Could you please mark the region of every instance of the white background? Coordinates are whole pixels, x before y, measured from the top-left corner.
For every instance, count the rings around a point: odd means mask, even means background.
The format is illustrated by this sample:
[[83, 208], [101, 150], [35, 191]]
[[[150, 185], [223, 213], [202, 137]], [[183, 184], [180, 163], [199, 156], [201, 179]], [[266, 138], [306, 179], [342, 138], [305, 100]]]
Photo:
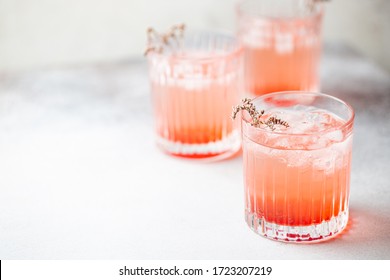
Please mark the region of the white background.
[[[175, 23], [185, 22], [188, 26], [196, 28], [215, 28], [235, 31], [234, 3], [238, 0], [71, 0], [0, 0], [0, 71], [32, 69], [38, 67], [79, 64], [86, 62], [100, 62], [125, 59], [129, 57], [142, 55], [146, 42], [145, 30], [149, 25], [163, 30]], [[324, 37], [326, 42], [346, 43], [371, 58], [390, 71], [390, 0], [332, 0], [327, 5], [324, 26]]]

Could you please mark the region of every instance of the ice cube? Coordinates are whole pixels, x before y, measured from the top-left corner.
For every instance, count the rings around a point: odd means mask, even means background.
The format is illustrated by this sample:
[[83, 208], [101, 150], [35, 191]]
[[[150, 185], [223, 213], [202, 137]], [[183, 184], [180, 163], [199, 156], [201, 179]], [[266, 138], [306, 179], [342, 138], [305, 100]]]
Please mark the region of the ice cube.
[[278, 138], [274, 139], [273, 146], [279, 148], [288, 148], [292, 145], [291, 144], [288, 138], [286, 137], [276, 137]]
[[310, 106], [299, 104], [292, 106], [291, 108], [292, 110], [300, 112], [309, 112], [319, 109], [313, 106]]
[[294, 39], [293, 34], [289, 33], [281, 32], [277, 32], [275, 35], [275, 43], [276, 51], [281, 54], [284, 54], [293, 52], [294, 48]]
[[324, 137], [325, 137], [333, 142], [340, 142], [342, 141], [344, 137], [343, 138], [343, 134], [341, 130], [337, 130], [330, 132], [325, 135]]
[[319, 157], [313, 161], [313, 165], [315, 169], [322, 170], [327, 174], [329, 174], [334, 168], [335, 164], [334, 155], [332, 154], [326, 154], [324, 151], [323, 154]]

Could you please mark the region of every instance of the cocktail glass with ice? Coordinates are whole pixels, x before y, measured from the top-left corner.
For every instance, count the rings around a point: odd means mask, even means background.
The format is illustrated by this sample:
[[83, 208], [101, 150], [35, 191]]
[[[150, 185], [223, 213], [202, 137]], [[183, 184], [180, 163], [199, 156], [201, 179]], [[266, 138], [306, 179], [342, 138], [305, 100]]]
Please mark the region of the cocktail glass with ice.
[[192, 32], [184, 34], [181, 42], [174, 48], [169, 47], [162, 53], [152, 52], [148, 54], [150, 81], [154, 107], [156, 132], [158, 145], [167, 153], [178, 156], [194, 158], [219, 158], [226, 157], [238, 151], [241, 145], [239, 130], [229, 119], [232, 106], [238, 102], [243, 90], [243, 55], [240, 43], [232, 36], [223, 33], [205, 32]]
[[245, 215], [247, 224], [257, 233], [272, 239], [291, 242], [309, 242], [325, 240], [338, 234], [346, 227], [348, 220], [349, 193], [354, 111], [348, 104], [334, 97], [318, 93], [298, 92], [279, 92], [255, 98], [252, 102], [258, 110], [264, 110], [263, 120], [274, 116], [288, 123], [288, 126], [276, 125], [272, 129], [264, 125], [256, 127], [251, 124], [251, 117], [244, 111], [242, 115], [242, 127], [245, 197]]
[[319, 91], [318, 71], [321, 51], [321, 29], [323, 13], [322, 4], [314, 0], [245, 0], [240, 2], [237, 8], [238, 27], [237, 33], [244, 47], [245, 67], [245, 84], [247, 94], [253, 96], [274, 92], [290, 90], [309, 91]]

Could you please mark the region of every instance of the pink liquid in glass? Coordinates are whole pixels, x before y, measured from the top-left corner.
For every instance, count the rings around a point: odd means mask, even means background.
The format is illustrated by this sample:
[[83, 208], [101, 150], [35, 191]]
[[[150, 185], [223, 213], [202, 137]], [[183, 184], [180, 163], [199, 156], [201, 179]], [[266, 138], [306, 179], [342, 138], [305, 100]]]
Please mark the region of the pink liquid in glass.
[[[258, 7], [254, 5], [253, 10], [260, 9], [263, 11], [258, 14], [247, 11], [242, 6], [239, 10], [239, 24], [238, 35], [243, 44], [245, 53], [245, 76], [246, 92], [252, 95], [260, 95], [273, 92], [292, 90], [318, 91], [319, 87], [319, 81], [318, 72], [321, 49], [321, 34], [322, 10], [315, 12], [311, 12], [299, 7], [284, 5], [281, 6], [277, 13], [269, 7], [265, 5]], [[287, 4], [292, 5], [297, 1], [291, 1]], [[270, 6], [281, 1], [279, 0], [271, 3]], [[272, 1], [264, 1], [265, 4]], [[269, 17], [266, 13], [272, 13]], [[282, 9], [291, 9], [285, 11]]]
[[232, 122], [230, 118], [232, 106], [237, 104], [243, 90], [242, 69], [242, 53], [240, 48], [231, 53], [220, 52], [208, 53], [194, 51], [181, 53], [177, 55], [161, 56], [151, 56], [149, 60], [150, 66], [150, 76], [154, 107], [157, 138], [158, 143], [162, 149], [171, 154], [180, 156], [196, 158], [213, 157], [224, 154], [233, 154], [240, 148], [240, 137], [238, 129]]
[[280, 108], [267, 110], [267, 116], [275, 115], [289, 123], [289, 128], [278, 126], [274, 132], [266, 129], [255, 129], [243, 121], [243, 147], [246, 207], [246, 215], [248, 224], [261, 234], [277, 239], [287, 241], [309, 241], [325, 239], [338, 233], [345, 227], [348, 219], [348, 206], [351, 160], [352, 146], [352, 128], [339, 129], [346, 125], [346, 121], [329, 111], [314, 107], [297, 105], [286, 110]]

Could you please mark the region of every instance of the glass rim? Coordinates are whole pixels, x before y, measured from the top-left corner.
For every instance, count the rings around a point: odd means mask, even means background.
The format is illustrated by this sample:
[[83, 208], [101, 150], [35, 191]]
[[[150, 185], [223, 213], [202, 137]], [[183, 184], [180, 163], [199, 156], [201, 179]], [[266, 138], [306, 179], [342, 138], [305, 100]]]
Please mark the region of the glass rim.
[[180, 56], [180, 51], [178, 56], [173, 53], [162, 53], [152, 52], [146, 56], [148, 60], [155, 58], [162, 59], [167, 59], [172, 58], [178, 62], [194, 62], [205, 63], [215, 61], [226, 58], [234, 57], [239, 55], [244, 52], [243, 46], [240, 40], [231, 32], [224, 30], [213, 29], [213, 30], [196, 29], [192, 29], [184, 34], [184, 41], [187, 34], [192, 37], [198, 35], [204, 35], [208, 34], [216, 36], [222, 36], [232, 40], [232, 41], [235, 46], [230, 50], [219, 53], [212, 53], [209, 51], [203, 51], [206, 55], [196, 56]]
[[[235, 6], [235, 10], [237, 15], [239, 16], [246, 15], [253, 18], [261, 18], [265, 19], [274, 20], [288, 21], [300, 19], [311, 19], [319, 17], [323, 15], [324, 9], [323, 3], [315, 3], [315, 8], [308, 15], [304, 16], [273, 16], [265, 14], [251, 14], [248, 10], [243, 7], [246, 4], [251, 2], [255, 2], [257, 0], [240, 0]], [[272, 0], [267, 0], [270, 1]]]
[[[311, 136], [318, 134], [326, 134], [335, 131], [343, 130], [349, 126], [353, 125], [355, 114], [353, 107], [348, 103], [338, 98], [331, 95], [318, 92], [302, 91], [281, 91], [279, 92], [275, 92], [266, 94], [256, 97], [252, 99], [252, 103], [256, 106], [256, 101], [269, 97], [275, 96], [286, 95], [306, 95], [318, 97], [322, 97], [330, 99], [335, 101], [339, 103], [347, 108], [350, 114], [349, 118], [342, 124], [338, 126], [316, 132], [308, 133], [297, 133], [274, 131], [270, 130], [266, 127], [258, 127], [250, 126], [250, 129], [260, 132], [264, 132], [270, 134], [285, 136], [288, 135], [300, 137]], [[247, 118], [244, 114], [244, 112], [241, 112], [242, 122], [251, 125]], [[276, 106], [272, 108], [279, 108]]]

